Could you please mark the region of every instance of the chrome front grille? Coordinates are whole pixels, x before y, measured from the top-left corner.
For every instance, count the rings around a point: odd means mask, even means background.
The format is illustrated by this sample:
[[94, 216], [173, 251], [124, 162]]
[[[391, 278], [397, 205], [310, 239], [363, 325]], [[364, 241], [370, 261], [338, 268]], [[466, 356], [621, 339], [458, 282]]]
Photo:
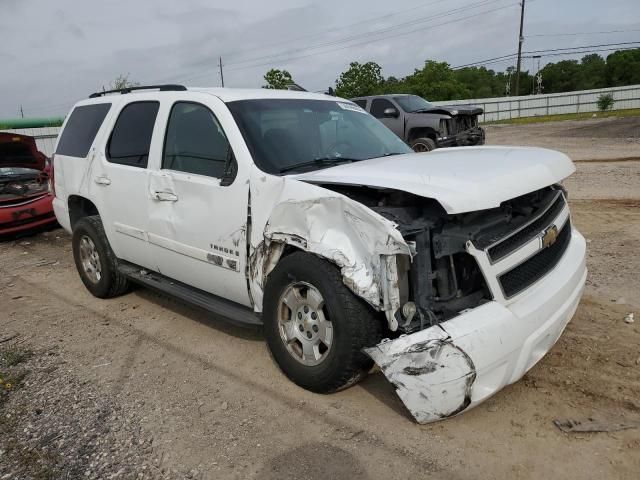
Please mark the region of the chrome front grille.
[[523, 291], [552, 270], [558, 264], [569, 244], [571, 236], [571, 221], [567, 220], [558, 235], [553, 244], [543, 249], [517, 266], [498, 276], [498, 280], [504, 294], [505, 298], [509, 298]]
[[547, 227], [550, 226], [566, 205], [565, 199], [561, 192], [557, 192], [555, 196], [545, 209], [520, 228], [511, 232], [497, 241], [487, 248], [487, 254], [492, 262], [496, 262], [504, 258], [537, 236]]

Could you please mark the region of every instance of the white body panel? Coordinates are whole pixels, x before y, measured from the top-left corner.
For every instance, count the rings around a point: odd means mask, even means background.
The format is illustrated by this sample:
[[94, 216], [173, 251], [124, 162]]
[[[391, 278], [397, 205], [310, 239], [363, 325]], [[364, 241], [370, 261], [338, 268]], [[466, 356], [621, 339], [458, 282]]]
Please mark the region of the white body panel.
[[163, 139], [171, 107], [177, 101], [197, 102], [209, 108], [219, 121], [233, 149], [238, 165], [236, 178], [231, 185], [221, 186], [219, 178], [162, 169], [159, 161], [151, 166], [147, 197], [149, 215], [148, 236], [148, 249], [154, 261], [155, 270], [171, 278], [246, 306], [251, 306], [245, 273], [247, 257], [246, 250], [246, 226], [248, 199], [248, 182], [250, 158], [239, 131], [228, 109], [218, 98], [204, 93], [179, 93], [172, 94], [171, 100], [162, 103], [157, 122], [160, 126]]
[[562, 181], [575, 171], [575, 167], [567, 156], [559, 152], [539, 148], [521, 147], [493, 147], [479, 146], [438, 149], [431, 152], [387, 157], [341, 165], [295, 176], [296, 178], [316, 183], [364, 185], [401, 190], [425, 197], [436, 199], [448, 213], [454, 214], [493, 208], [510, 199]]

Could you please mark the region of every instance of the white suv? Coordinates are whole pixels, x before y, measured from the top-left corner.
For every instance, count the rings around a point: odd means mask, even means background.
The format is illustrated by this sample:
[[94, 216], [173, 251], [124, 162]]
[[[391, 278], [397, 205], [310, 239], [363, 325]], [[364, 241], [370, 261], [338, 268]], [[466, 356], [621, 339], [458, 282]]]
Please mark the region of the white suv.
[[573, 163], [563, 154], [543, 149], [508, 147], [462, 147], [417, 154], [377, 120], [351, 102], [319, 94], [269, 90], [196, 89], [169, 85], [100, 93], [78, 103], [66, 119], [55, 153], [55, 210], [59, 223], [73, 235], [73, 254], [82, 281], [92, 294], [103, 299], [126, 293], [131, 281], [171, 294], [238, 323], [262, 325], [275, 360], [287, 377], [308, 390], [325, 393], [348, 387], [364, 377], [376, 361], [401, 398], [418, 422], [429, 422], [463, 412], [523, 376], [554, 344], [577, 308], [586, 277], [584, 239], [572, 226], [565, 192], [559, 183], [574, 171]]

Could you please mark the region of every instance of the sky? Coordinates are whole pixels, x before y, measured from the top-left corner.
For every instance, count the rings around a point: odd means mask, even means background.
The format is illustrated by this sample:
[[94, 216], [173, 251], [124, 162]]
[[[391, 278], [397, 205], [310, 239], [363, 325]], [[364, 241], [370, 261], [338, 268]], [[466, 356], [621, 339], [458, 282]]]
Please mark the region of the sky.
[[[520, 8], [518, 0], [267, 0], [179, 0], [0, 0], [0, 119], [19, 117], [21, 107], [25, 117], [65, 115], [75, 102], [106, 86], [121, 73], [142, 84], [179, 83], [190, 86], [221, 86], [218, 59], [222, 57], [225, 87], [261, 87], [264, 73], [271, 67], [288, 69], [296, 82], [311, 91], [327, 89], [352, 62], [375, 61], [382, 66], [384, 76], [402, 77], [421, 67], [426, 59], [445, 61], [454, 66], [514, 53], [517, 49]], [[640, 0], [526, 0], [524, 51], [640, 41]], [[542, 57], [542, 63], [583, 56]], [[512, 61], [489, 65], [502, 72]], [[533, 69], [532, 59], [524, 59], [523, 70]]]

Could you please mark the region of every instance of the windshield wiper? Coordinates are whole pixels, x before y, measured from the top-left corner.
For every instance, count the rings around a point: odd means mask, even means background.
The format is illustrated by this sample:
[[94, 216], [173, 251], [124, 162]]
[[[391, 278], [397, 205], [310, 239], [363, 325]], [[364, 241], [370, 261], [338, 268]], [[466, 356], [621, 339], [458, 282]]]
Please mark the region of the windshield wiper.
[[323, 158], [318, 158], [311, 161], [299, 163], [281, 168], [278, 172], [282, 173], [300, 168], [303, 168], [313, 166], [331, 166], [343, 163], [350, 163], [355, 161], [359, 161], [360, 159], [341, 157], [321, 157]]

